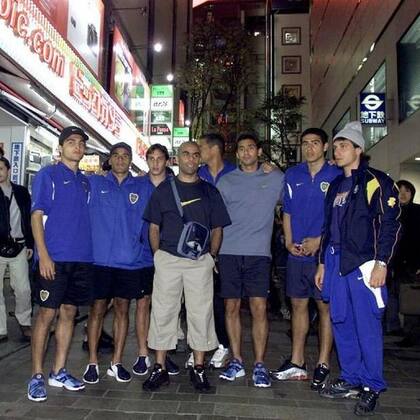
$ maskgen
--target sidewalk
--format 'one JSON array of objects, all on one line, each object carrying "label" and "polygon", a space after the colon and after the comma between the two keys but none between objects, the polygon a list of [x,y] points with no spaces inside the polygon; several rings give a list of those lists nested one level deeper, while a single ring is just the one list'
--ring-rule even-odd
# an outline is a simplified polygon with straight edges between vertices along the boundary
[{"label": "sidewalk", "polygon": [[[90,386],[84,391],[75,393],[48,387],[48,400],[44,403],[32,403],[26,399],[26,383],[30,375],[30,351],[29,347],[20,350],[0,361],[0,418],[85,419],[115,420],[146,419],[160,420],[167,419],[203,420],[218,419],[323,419],[356,419],[352,412],[354,403],[350,401],[331,401],[320,398],[317,393],[310,390],[308,382],[273,383],[272,388],[258,389],[252,386],[251,373],[251,346],[249,322],[246,322],[244,346],[247,371],[247,377],[227,384],[219,380],[217,371],[208,373],[213,388],[210,394],[204,395],[195,393],[189,383],[189,378],[185,369],[177,376],[171,378],[170,386],[155,393],[145,393],[140,386],[146,377],[134,377],[130,384],[120,384],[105,375],[110,356],[102,356],[100,363],[100,384]],[[386,337],[385,370],[390,389],[381,396],[378,414],[372,419],[420,419],[420,347],[415,347],[408,351],[393,347],[391,343],[399,338]],[[271,330],[267,356],[267,365],[271,368],[278,367],[281,357],[290,354],[290,341],[286,334],[290,323],[276,319],[271,322]],[[77,325],[67,367],[73,374],[81,376],[87,362],[87,354],[81,350],[82,336],[82,325]],[[124,359],[127,369],[131,367],[136,355],[136,344],[132,322]],[[316,337],[310,336],[308,342],[308,366],[312,372],[315,362]],[[46,359],[46,371],[51,367],[54,343],[52,339]],[[184,363],[185,355],[179,353],[172,357],[181,367]],[[335,375],[338,371],[334,356],[333,370]],[[243,318],[249,320],[249,314],[244,310]]]}]

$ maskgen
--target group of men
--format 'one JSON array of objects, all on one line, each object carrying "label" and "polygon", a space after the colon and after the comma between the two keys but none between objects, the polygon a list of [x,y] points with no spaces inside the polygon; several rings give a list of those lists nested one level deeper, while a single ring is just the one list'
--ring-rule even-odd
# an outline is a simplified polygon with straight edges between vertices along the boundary
[{"label": "group of men", "polygon": [[[187,318],[187,340],[192,352],[189,362],[191,383],[198,392],[210,390],[204,363],[205,352],[217,349],[212,358],[213,366],[224,368],[218,377],[230,382],[246,374],[241,349],[241,298],[248,297],[252,321],[252,338],[254,353],[252,380],[256,387],[270,387],[272,380],[302,380],[308,378],[304,354],[305,341],[308,330],[308,304],[310,297],[316,300],[320,318],[320,352],[310,387],[329,398],[358,398],[354,413],[366,416],[374,412],[379,393],[384,391],[381,318],[386,302],[385,278],[399,233],[398,190],[390,178],[381,172],[368,167],[363,155],[364,141],[360,124],[353,121],[333,138],[335,166],[325,160],[329,139],[323,130],[310,128],[301,137],[304,162],[283,173],[259,163],[263,148],[252,133],[240,134],[236,142],[237,168],[223,160],[224,142],[219,134],[206,134],[197,142],[186,142],[178,149],[179,173],[177,177],[167,176],[168,151],[161,145],[151,146],[147,153],[148,175],[134,178],[129,172],[132,156],[131,147],[124,143],[115,144],[110,151],[110,173],[85,177],[78,169],[88,138],[79,127],[67,127],[59,136],[61,163],[40,170],[34,181],[32,203],[32,229],[36,247],[37,269],[35,295],[40,307],[32,334],[33,375],[28,386],[28,399],[45,402],[47,396],[43,366],[44,347],[51,323],[58,316],[55,332],[57,344],[54,363],[48,378],[48,385],[76,391],[99,381],[97,347],[108,302],[112,297],[114,308],[114,352],[106,374],[121,382],[131,381],[131,375],[122,364],[130,300],[137,299],[136,324],[138,356],[132,367],[133,374],[146,375],[151,365],[148,348],[155,350],[155,363],[142,387],[149,392],[169,383],[169,375],[180,372],[167,356],[167,351],[175,348],[181,300],[184,295]],[[269,371],[264,362],[268,336],[267,301],[271,271],[270,247],[275,207],[283,200],[283,222],[288,258],[286,291],[292,302],[292,356],[277,369]],[[91,305],[88,323],[89,361],[81,381],[70,374],[65,367],[73,330],[74,318],[78,305]],[[337,347],[341,373],[336,381],[328,381],[333,337]],[[229,347],[231,358],[224,367]]]}]

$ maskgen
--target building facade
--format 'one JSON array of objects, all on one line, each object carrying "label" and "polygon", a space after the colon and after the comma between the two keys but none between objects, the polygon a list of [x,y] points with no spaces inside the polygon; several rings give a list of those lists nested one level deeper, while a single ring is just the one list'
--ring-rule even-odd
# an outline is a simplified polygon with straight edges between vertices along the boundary
[{"label": "building facade", "polygon": [[350,120],[361,120],[372,165],[390,174],[395,180],[408,179],[420,189],[420,111],[420,8],[420,3],[415,0],[379,0],[361,1],[355,0],[328,2],[319,0],[313,2],[310,15],[311,49],[311,59],[312,123],[333,134]]}]

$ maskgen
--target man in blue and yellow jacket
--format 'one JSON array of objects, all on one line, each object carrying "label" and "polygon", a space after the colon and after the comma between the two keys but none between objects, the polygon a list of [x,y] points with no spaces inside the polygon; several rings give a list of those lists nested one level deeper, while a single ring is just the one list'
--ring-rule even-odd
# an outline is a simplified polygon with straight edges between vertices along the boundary
[{"label": "man in blue and yellow jacket", "polygon": [[322,291],[322,298],[330,303],[330,312],[341,371],[339,378],[330,384],[320,393],[322,397],[335,398],[359,398],[355,408],[355,414],[363,416],[373,414],[379,394],[387,388],[383,376],[383,354],[382,319],[387,299],[385,280],[387,272],[387,267],[393,255],[400,231],[398,190],[391,178],[384,173],[369,167],[363,155],[365,143],[360,122],[350,122],[334,136],[333,147],[337,166],[343,168],[343,174],[332,182],[328,191],[325,203],[325,220],[321,245],[320,262],[315,279],[317,285]]}]

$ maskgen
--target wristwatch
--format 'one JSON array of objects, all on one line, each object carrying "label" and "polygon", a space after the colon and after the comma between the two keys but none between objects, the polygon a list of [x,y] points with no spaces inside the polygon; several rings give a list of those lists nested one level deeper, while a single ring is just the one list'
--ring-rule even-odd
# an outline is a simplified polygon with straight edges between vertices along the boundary
[{"label": "wristwatch", "polygon": [[380,260],[376,260],[375,264],[378,266],[382,267],[383,268],[387,268],[387,263],[385,262]]}]

